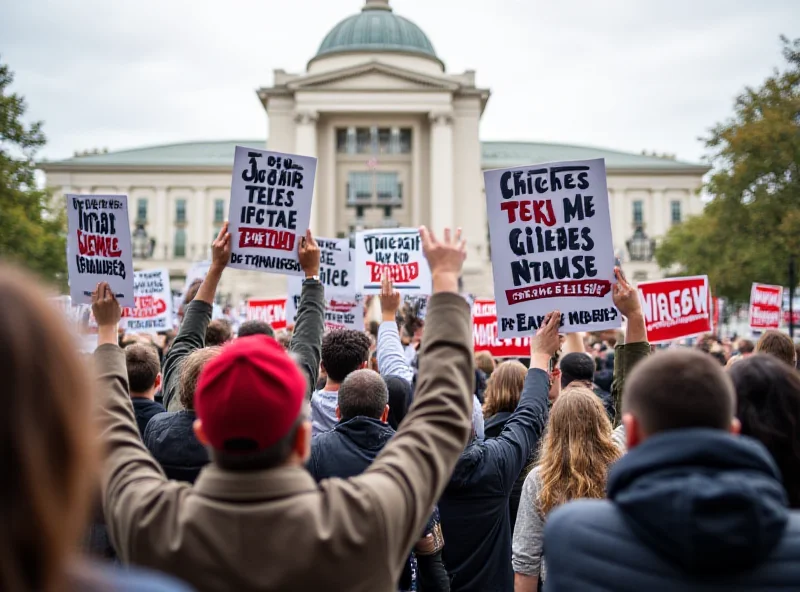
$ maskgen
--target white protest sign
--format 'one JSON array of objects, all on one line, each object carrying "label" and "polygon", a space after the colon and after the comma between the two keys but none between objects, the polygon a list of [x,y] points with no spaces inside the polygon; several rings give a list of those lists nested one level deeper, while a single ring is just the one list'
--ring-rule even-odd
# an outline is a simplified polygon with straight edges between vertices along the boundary
[{"label": "white protest sign", "polygon": [[236,146],[231,191],[229,218],[229,228],[232,244],[230,267],[288,275],[302,275],[298,258],[298,242],[305,234],[310,222],[311,207],[317,160],[311,157],[286,154]]},{"label": "white protest sign", "polygon": [[91,294],[99,282],[108,282],[111,288],[122,306],[134,306],[133,283],[133,268],[130,227],[128,215],[127,195],[82,195],[66,194],[68,224],[67,257],[70,289],[73,304],[91,304]]},{"label": "white protest sign", "polygon": [[530,336],[541,324],[546,313],[558,309],[562,314],[562,332],[594,331],[621,326],[621,317],[612,302],[614,256],[604,159],[543,164],[484,172],[499,338]]},{"label": "white protest sign", "polygon": [[427,261],[423,253],[421,238],[417,229],[407,229],[375,230],[356,232],[355,261],[357,290],[362,294],[380,294],[382,276],[386,272],[391,276],[395,289],[402,294],[413,294],[426,295],[431,293],[431,272]]},{"label": "white protest sign", "polygon": [[183,298],[192,284],[198,280],[204,280],[211,266],[211,261],[194,262],[187,273],[184,285],[181,294],[181,299]]},{"label": "white protest sign", "polygon": [[127,307],[123,309],[120,325],[127,333],[156,333],[173,329],[172,298],[168,271],[164,268],[154,270],[134,272],[134,288],[135,304],[133,308]]},{"label": "white protest sign", "polygon": [[[326,298],[337,296],[343,299],[354,300],[356,293],[354,266],[354,254],[350,246],[349,239],[337,239],[315,238],[320,250],[320,281],[323,285]],[[288,277],[288,286],[289,294],[299,294],[302,287],[303,278],[299,276]]]},{"label": "white protest sign", "polygon": [[[325,330],[347,329],[361,331],[365,330],[363,298],[359,293],[351,298],[326,297],[324,316]],[[286,317],[289,323],[294,325],[300,300],[300,291],[293,292],[290,285],[289,295],[286,301]]]}]

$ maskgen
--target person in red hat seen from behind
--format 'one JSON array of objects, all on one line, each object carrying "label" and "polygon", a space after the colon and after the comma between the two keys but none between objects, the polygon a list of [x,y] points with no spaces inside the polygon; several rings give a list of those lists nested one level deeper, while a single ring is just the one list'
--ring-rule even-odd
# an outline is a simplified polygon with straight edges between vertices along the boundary
[{"label": "person in red hat seen from behind", "polygon": [[[471,433],[472,384],[474,377],[470,307],[458,293],[458,280],[466,253],[460,232],[445,231],[442,241],[421,227],[422,244],[432,272],[433,285],[422,343],[415,401],[398,432],[364,474],[348,479],[328,479],[317,485],[304,466],[310,451],[311,425],[308,419],[308,392],[317,375],[305,375],[277,342],[262,335],[235,340],[203,368],[195,395],[197,436],[210,448],[211,462],[200,474],[194,486],[167,480],[140,440],[129,400],[124,356],[115,342],[120,308],[107,284],[100,284],[93,297],[93,307],[100,329],[95,363],[101,374],[102,410],[100,414],[107,451],[103,477],[104,506],[111,537],[123,562],[150,566],[172,573],[204,591],[337,590],[393,592],[410,550],[418,538]],[[300,262],[307,276],[303,291],[318,288],[319,250],[309,232],[299,247]],[[317,354],[323,331],[323,308],[310,298],[300,300],[295,332],[318,327]],[[229,233],[219,239],[228,250]],[[303,351],[296,352],[306,368]]]}]

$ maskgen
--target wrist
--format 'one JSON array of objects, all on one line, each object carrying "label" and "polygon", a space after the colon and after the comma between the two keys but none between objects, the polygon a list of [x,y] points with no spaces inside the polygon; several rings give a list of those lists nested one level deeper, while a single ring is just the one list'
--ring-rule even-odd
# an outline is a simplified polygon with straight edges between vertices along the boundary
[{"label": "wrist", "polygon": [[219,264],[221,263],[213,262],[209,267],[206,277],[211,276],[215,277],[216,279],[220,278],[226,265],[225,263]]},{"label": "wrist", "polygon": [[541,369],[545,371],[549,371],[549,366],[552,356],[546,353],[536,352],[531,353],[530,369]]},{"label": "wrist", "polygon": [[98,345],[108,344],[110,343],[115,344],[118,342],[117,323],[112,325],[104,325],[98,326]]},{"label": "wrist", "polygon": [[383,312],[382,315],[382,322],[396,322],[396,313],[394,312]]},{"label": "wrist", "polygon": [[444,271],[432,273],[432,285],[434,293],[445,292],[449,292],[458,293],[458,282],[459,274],[454,272]]},{"label": "wrist", "polygon": [[308,279],[319,279],[319,268],[315,268],[317,269],[312,269],[304,270],[305,278]]}]

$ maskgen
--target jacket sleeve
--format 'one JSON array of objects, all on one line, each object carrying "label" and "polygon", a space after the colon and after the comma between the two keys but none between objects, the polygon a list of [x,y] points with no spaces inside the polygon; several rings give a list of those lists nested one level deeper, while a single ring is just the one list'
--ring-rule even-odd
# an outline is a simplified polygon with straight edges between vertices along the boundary
[{"label": "jacket sleeve", "polygon": [[380,374],[385,377],[390,376],[397,376],[412,384],[413,379],[413,371],[407,362],[396,323],[392,321],[384,321],[379,326],[377,342],[377,361]]},{"label": "jacket sleeve", "polygon": [[184,318],[178,333],[165,358],[163,369],[163,382],[164,386],[163,407],[169,411],[179,411],[182,407],[177,397],[178,379],[183,360],[191,353],[205,346],[205,334],[212,315],[213,306],[203,301],[194,300],[187,306]]},{"label": "jacket sleeve", "polygon": [[361,491],[375,509],[375,518],[382,525],[383,535],[378,539],[388,546],[385,553],[386,567],[394,577],[398,577],[412,547],[418,540],[432,512],[469,437],[474,376],[470,309],[465,300],[457,294],[442,293],[431,296],[420,354],[420,363],[415,400],[400,429],[365,473],[346,482],[349,486]]},{"label": "jacket sleeve", "polygon": [[418,584],[417,589],[421,592],[450,592],[450,582],[448,573],[443,563],[442,550],[440,550],[430,555],[417,555],[417,570]]},{"label": "jacket sleeve", "polygon": [[[123,351],[117,345],[101,345],[94,354],[95,364],[99,377],[101,403],[99,407],[99,421],[106,450],[101,482],[104,511],[110,536],[119,556],[126,564],[131,562],[147,564],[156,541],[167,541],[170,537],[170,530],[176,522],[175,518],[181,497],[190,491],[187,485],[167,480],[159,465],[148,452],[141,441],[128,394],[128,380]],[[144,523],[150,524],[149,528],[139,528]]]},{"label": "jacket sleeve", "polygon": [[504,429],[497,438],[486,440],[485,444],[491,461],[495,463],[500,474],[503,490],[509,492],[528,462],[533,451],[539,442],[549,415],[548,404],[549,382],[547,373],[540,369],[530,369],[527,374],[518,406],[505,425]]},{"label": "jacket sleeve", "polygon": [[615,411],[615,416],[614,427],[620,426],[622,418],[622,397],[625,379],[636,365],[651,354],[650,344],[646,341],[615,346],[614,371],[611,392],[614,403]]},{"label": "jacket sleeve", "polygon": [[303,283],[300,300],[297,310],[294,332],[292,337],[290,349],[297,357],[300,364],[306,375],[308,381],[305,398],[309,401],[315,389],[319,373],[322,339],[324,331],[324,288],[319,281],[305,281]]}]

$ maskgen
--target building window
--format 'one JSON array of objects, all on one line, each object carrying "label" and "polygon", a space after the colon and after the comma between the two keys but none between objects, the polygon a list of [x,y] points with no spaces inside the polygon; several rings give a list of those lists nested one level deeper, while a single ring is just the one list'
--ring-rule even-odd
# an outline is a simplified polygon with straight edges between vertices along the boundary
[{"label": "building window", "polygon": [[637,282],[646,281],[648,278],[648,273],[645,271],[635,271],[633,275],[633,280]]},{"label": "building window", "polygon": [[136,222],[144,224],[147,220],[148,202],[146,198],[139,198],[137,201],[137,213]]},{"label": "building window", "polygon": [[376,173],[376,189],[378,201],[383,203],[388,202],[397,203],[401,201],[402,195],[402,187],[399,181],[399,177],[397,173],[385,173]]},{"label": "building window", "polygon": [[348,176],[348,204],[354,204],[371,201],[372,195],[372,182],[373,176],[371,173],[355,172],[350,172]]},{"label": "building window", "polygon": [[366,154],[371,152],[372,145],[371,136],[371,128],[358,128],[356,131],[356,151],[360,154]]},{"label": "building window", "polygon": [[671,202],[671,222],[673,225],[682,223],[682,217],[681,202],[676,200]]},{"label": "building window", "polygon": [[371,126],[373,127],[363,127],[337,128],[336,133],[336,148],[338,153],[343,154],[410,154],[412,149],[412,128],[396,128]]},{"label": "building window", "polygon": [[220,224],[224,222],[224,199],[216,199],[214,202],[214,224]]},{"label": "building window", "polygon": [[633,201],[633,222],[634,226],[641,226],[643,223],[643,203],[641,200]]},{"label": "building window", "polygon": [[181,228],[176,228],[174,236],[174,245],[173,256],[176,258],[184,258],[186,255],[186,233],[185,229]]},{"label": "building window", "polygon": [[182,224],[187,222],[186,215],[186,199],[176,199],[176,223],[180,223]]}]

